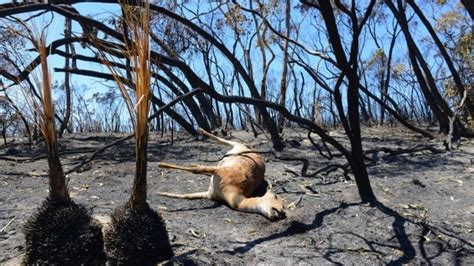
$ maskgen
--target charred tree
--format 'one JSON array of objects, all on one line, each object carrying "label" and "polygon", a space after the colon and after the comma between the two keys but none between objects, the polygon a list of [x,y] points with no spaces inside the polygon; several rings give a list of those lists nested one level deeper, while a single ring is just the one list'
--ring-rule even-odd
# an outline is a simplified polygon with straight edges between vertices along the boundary
[{"label": "charred tree", "polygon": [[[352,36],[349,59],[347,58],[342,44],[342,40],[337,25],[332,4],[328,1],[319,1],[317,4],[304,1],[303,2],[319,10],[323,18],[326,28],[330,44],[334,52],[336,58],[337,66],[341,71],[335,90],[334,96],[335,103],[338,110],[339,117],[344,127],[345,132],[350,141],[351,147],[350,155],[346,157],[353,173],[355,178],[362,202],[375,202],[376,198],[373,192],[368,175],[365,163],[361,139],[359,91],[360,79],[358,75],[357,64],[359,48],[359,36],[362,28],[372,11],[375,4],[375,0],[371,0],[363,17],[358,19],[355,8],[355,1],[352,2],[353,5],[350,10],[344,6],[338,1],[336,1],[337,7],[350,18],[352,29]],[[346,118],[342,103],[342,96],[340,91],[340,87],[345,77],[347,80],[347,101],[348,115]]]},{"label": "charred tree", "polygon": [[[64,86],[64,90],[66,99],[65,108],[65,114],[58,131],[60,137],[62,137],[65,130],[68,126],[70,121],[71,113],[71,105],[72,107],[71,98],[71,90],[70,73],[65,71]],[[71,38],[71,25],[72,27],[71,19],[65,17],[65,25],[64,32],[65,38]],[[66,57],[65,62],[64,68],[69,70],[70,66],[70,59]],[[71,49],[72,44],[70,44],[65,46],[65,52],[69,54]]]},{"label": "charred tree", "polygon": [[[386,0],[385,2],[394,15],[400,25],[407,44],[410,61],[421,90],[434,115],[439,123],[439,132],[445,134],[449,133],[450,127],[450,118],[453,117],[453,113],[447,103],[442,97],[438,89],[434,78],[424,58],[414,40],[409,30],[408,21],[405,12],[405,8],[401,0],[397,0],[397,7],[393,4],[391,0]],[[454,128],[454,133],[453,137],[456,141],[466,129],[457,117],[452,124]]]},{"label": "charred tree", "polygon": [[[286,38],[284,41],[283,51],[283,55],[282,70],[280,82],[280,91],[279,104],[285,107],[286,101],[287,90],[288,82],[287,83],[288,76],[288,70],[289,50],[288,52],[289,46],[289,40],[291,28],[291,0],[286,0],[285,9],[285,24],[286,30],[285,34]],[[282,132],[284,127],[285,121],[284,116],[280,114],[278,117],[278,129],[280,133]]]}]

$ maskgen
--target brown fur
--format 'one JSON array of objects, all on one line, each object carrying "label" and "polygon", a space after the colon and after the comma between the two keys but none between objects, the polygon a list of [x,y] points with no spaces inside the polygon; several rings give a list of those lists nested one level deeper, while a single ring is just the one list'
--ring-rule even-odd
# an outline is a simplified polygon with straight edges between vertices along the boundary
[{"label": "brown fur", "polygon": [[264,183],[265,164],[261,155],[253,152],[250,148],[240,143],[223,139],[213,135],[201,129],[197,129],[199,133],[222,144],[230,145],[232,148],[226,155],[216,166],[205,166],[201,165],[181,166],[164,163],[158,165],[163,168],[183,170],[198,174],[204,174],[211,175],[211,183],[208,190],[204,192],[185,194],[176,194],[163,192],[159,194],[164,196],[187,199],[201,199],[205,198],[217,201],[222,201],[232,208],[244,212],[259,213],[271,220],[281,219],[285,217],[283,202],[282,198],[276,195],[269,189],[262,197],[253,196],[256,189]]}]

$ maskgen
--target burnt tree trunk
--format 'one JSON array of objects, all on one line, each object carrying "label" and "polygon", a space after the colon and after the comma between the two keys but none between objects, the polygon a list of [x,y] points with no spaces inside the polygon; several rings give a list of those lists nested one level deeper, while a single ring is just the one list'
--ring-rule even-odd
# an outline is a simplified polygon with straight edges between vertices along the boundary
[{"label": "burnt tree trunk", "polygon": [[461,2],[468,12],[472,20],[473,19],[474,21],[474,2],[471,0],[461,0]]},{"label": "burnt tree trunk", "polygon": [[[280,90],[279,105],[285,106],[286,101],[287,87],[288,65],[289,55],[288,51],[289,45],[288,37],[289,38],[291,26],[290,24],[291,4],[291,0],[286,0],[286,6],[285,11],[286,15],[285,22],[286,31],[285,34],[286,38],[284,42],[283,53],[285,54],[283,55],[282,70],[280,84]],[[284,116],[280,113],[278,116],[278,129],[280,133],[283,131],[285,120]]]},{"label": "burnt tree trunk", "polygon": [[[332,47],[339,67],[348,80],[347,91],[347,100],[348,116],[346,122],[342,108],[342,104],[340,95],[335,94],[336,105],[338,105],[340,117],[347,135],[350,141],[351,147],[350,156],[346,156],[355,178],[361,200],[364,202],[375,202],[376,198],[373,192],[365,165],[364,155],[362,145],[361,137],[359,105],[359,86],[360,80],[357,73],[358,45],[358,40],[361,28],[371,11],[376,1],[371,1],[367,9],[365,18],[359,23],[354,10],[349,15],[351,18],[353,34],[349,61],[346,57],[339,32],[337,27],[332,5],[330,1],[319,1],[319,9],[322,15],[328,34],[330,43]],[[342,76],[341,76],[338,83],[342,82]]]},{"label": "burnt tree trunk", "polygon": [[[442,42],[437,35],[435,31],[432,26],[423,13],[416,4],[413,0],[409,0],[408,2],[420,19],[430,34],[444,59],[445,62],[448,68],[451,73],[452,77],[459,95],[462,98],[465,93],[466,88],[465,87],[457,70],[456,69],[452,60]],[[470,117],[474,118],[474,104],[470,98],[466,97],[464,104],[465,104],[467,110]],[[471,0],[471,8],[473,8],[474,6],[473,2]]]},{"label": "burnt tree trunk", "polygon": [[[58,131],[58,134],[60,138],[62,137],[65,130],[68,126],[70,120],[71,114],[71,89],[70,78],[71,74],[69,72],[65,72],[64,86],[64,90],[66,99],[66,105],[64,117],[62,123],[61,121],[60,127]],[[65,38],[67,38],[71,37],[71,29],[72,23],[71,19],[67,18],[65,18],[65,28],[64,30]],[[66,57],[65,60],[65,64],[64,68],[69,70],[70,66],[70,59]],[[69,44],[65,46],[65,51],[66,53],[70,53],[70,47],[74,44]]]},{"label": "burnt tree trunk", "polygon": [[[439,132],[446,134],[449,132],[450,124],[450,118],[453,114],[446,101],[442,97],[437,88],[436,83],[426,62],[409,31],[408,21],[404,9],[402,1],[398,0],[398,10],[391,0],[385,0],[385,2],[394,15],[400,25],[407,44],[410,60],[415,74],[421,90],[430,107],[431,110],[439,123]],[[460,133],[463,131],[463,126],[459,121],[453,124],[456,126],[455,132]],[[454,138],[458,138],[457,134]]]}]

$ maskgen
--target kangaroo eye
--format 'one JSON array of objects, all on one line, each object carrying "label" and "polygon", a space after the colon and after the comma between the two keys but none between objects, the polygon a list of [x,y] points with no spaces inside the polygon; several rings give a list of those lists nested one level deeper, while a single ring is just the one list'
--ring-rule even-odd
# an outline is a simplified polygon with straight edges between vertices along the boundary
[{"label": "kangaroo eye", "polygon": [[277,199],[278,199],[277,195],[274,195],[274,198]]}]

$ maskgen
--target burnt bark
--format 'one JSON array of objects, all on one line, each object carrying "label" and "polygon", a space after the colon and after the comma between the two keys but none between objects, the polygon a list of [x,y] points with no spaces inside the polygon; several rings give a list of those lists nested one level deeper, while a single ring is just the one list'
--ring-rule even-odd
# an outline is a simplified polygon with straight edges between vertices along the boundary
[{"label": "burnt bark", "polygon": [[[413,0],[408,0],[408,2],[417,15],[420,19],[423,24],[428,31],[434,41],[448,68],[451,73],[454,82],[459,96],[462,98],[466,89],[457,70],[456,69],[452,60],[442,42],[439,38],[432,26],[428,20],[418,6]],[[474,118],[474,104],[468,96],[464,103],[468,111],[470,116]],[[473,2],[471,0],[471,8],[474,8]]]},{"label": "burnt bark", "polygon": [[[291,24],[290,26],[291,8],[291,0],[286,0],[285,11],[286,16],[285,21],[286,32],[285,33],[286,39],[284,40],[283,55],[282,70],[280,82],[280,91],[279,104],[285,106],[288,82],[287,83],[288,71],[288,65],[289,55],[288,51],[289,47],[289,43],[288,39],[290,34]],[[283,115],[279,114],[278,117],[278,129],[280,133],[283,131],[285,120]]]},{"label": "burnt bark", "polygon": [[323,18],[328,33],[329,41],[333,49],[337,63],[343,74],[340,78],[341,83],[343,75],[348,79],[347,90],[347,98],[348,116],[346,122],[342,108],[341,96],[336,93],[336,105],[339,105],[339,114],[347,135],[351,144],[351,155],[346,157],[354,175],[362,202],[375,202],[376,198],[373,192],[370,182],[365,164],[361,138],[359,104],[359,87],[360,81],[357,72],[357,57],[359,47],[358,40],[361,28],[367,19],[376,1],[371,1],[368,7],[365,15],[360,22],[356,16],[354,5],[351,11],[343,11],[347,13],[351,19],[353,32],[349,60],[347,60],[342,44],[332,5],[329,1],[319,1],[319,9]]},{"label": "burnt bark", "polygon": [[[408,49],[410,61],[412,66],[421,90],[433,113],[439,123],[439,132],[446,134],[449,132],[450,118],[454,114],[440,94],[437,88],[436,83],[426,62],[409,30],[408,20],[406,16],[402,1],[400,0],[397,1],[397,7],[393,4],[391,0],[385,0],[385,2],[394,15],[400,25],[406,41]],[[457,128],[455,131],[460,133],[460,132],[464,131],[462,125],[459,121],[455,123]]]},{"label": "burnt bark", "polygon": [[473,19],[474,21],[474,2],[471,0],[461,0],[461,2],[468,12],[472,20]]},{"label": "burnt bark", "polygon": [[[71,105],[72,107],[71,98],[71,93],[70,74],[69,72],[65,72],[64,86],[64,90],[66,99],[66,105],[65,112],[63,120],[60,125],[58,132],[59,137],[61,138],[70,121],[71,113]],[[64,32],[65,38],[71,37],[71,25],[72,27],[71,19],[65,18],[65,27]],[[64,68],[69,70],[70,66],[70,59],[66,56]],[[69,44],[65,46],[65,52],[70,54],[70,49],[73,44]]]}]

